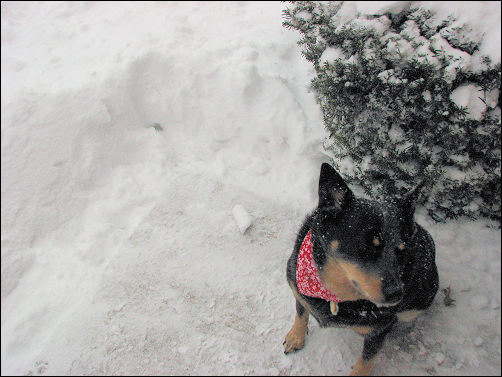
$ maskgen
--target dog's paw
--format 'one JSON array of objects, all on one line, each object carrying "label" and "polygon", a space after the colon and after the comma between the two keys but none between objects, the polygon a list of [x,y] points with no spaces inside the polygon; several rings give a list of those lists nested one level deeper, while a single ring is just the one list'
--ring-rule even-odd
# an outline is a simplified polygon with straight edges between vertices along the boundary
[{"label": "dog's paw", "polygon": [[284,349],[285,354],[291,353],[300,350],[304,347],[305,337],[307,331],[300,331],[294,327],[287,334],[283,343]]},{"label": "dog's paw", "polygon": [[369,376],[371,373],[372,368],[375,360],[375,358],[365,361],[361,356],[353,367],[352,371],[349,376]]}]

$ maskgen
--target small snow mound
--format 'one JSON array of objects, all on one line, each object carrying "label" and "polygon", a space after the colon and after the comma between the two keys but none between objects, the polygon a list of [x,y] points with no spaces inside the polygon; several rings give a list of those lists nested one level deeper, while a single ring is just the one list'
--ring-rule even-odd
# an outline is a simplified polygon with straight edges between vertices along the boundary
[{"label": "small snow mound", "polygon": [[244,234],[246,231],[251,225],[253,221],[253,220],[251,216],[242,205],[238,204],[233,208],[232,213],[241,233]]}]

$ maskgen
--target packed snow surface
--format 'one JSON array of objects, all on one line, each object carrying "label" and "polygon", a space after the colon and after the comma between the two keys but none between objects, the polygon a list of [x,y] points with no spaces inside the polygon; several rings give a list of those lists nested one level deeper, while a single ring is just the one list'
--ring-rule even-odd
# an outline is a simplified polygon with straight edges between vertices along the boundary
[{"label": "packed snow surface", "polygon": [[[281,27],[283,2],[168,2],[152,3],[110,2],[1,2],[1,244],[2,248],[1,321],[1,373],[20,375],[83,374],[164,375],[168,374],[345,375],[362,350],[362,338],[348,329],[322,329],[312,320],[304,351],[284,356],[282,342],[294,320],[294,299],[285,279],[285,266],[304,215],[315,206],[320,162],[328,160],[322,150],[323,130],[321,113],[308,86],[314,72],[297,47],[298,34]],[[454,305],[445,306],[445,293],[439,292],[430,310],[418,317],[413,326],[400,326],[388,338],[375,367],[374,374],[459,375],[496,375],[500,374],[500,232],[485,221],[436,224],[419,209],[416,219],[434,236],[442,290],[450,287]],[[497,19],[490,3],[470,2],[474,17],[486,16],[496,31],[487,36],[483,51],[500,51],[500,4]],[[242,235],[231,210],[240,204],[254,222]],[[351,8],[375,7],[376,2],[348,3]],[[382,2],[381,6],[394,7],[394,2]]]}]

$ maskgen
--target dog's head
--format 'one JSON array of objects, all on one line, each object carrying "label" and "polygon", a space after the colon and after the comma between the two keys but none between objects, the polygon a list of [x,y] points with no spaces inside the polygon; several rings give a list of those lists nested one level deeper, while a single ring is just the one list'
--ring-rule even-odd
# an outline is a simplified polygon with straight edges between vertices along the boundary
[{"label": "dog's head", "polygon": [[319,204],[312,218],[312,230],[315,241],[324,251],[323,255],[333,263],[337,263],[356,291],[369,300],[380,306],[397,305],[403,298],[403,286],[401,280],[407,248],[415,227],[414,216],[415,204],[421,185],[401,199],[390,203],[378,202],[356,197],[338,173],[329,164],[324,163],[321,168],[319,183]]}]

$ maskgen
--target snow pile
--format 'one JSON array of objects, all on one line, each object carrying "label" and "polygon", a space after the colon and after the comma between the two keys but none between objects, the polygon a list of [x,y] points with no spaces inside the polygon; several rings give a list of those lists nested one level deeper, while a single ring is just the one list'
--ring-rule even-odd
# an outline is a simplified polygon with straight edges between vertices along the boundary
[{"label": "snow pile", "polygon": [[[194,4],[161,6],[103,4],[99,5],[70,3],[45,7],[55,20],[49,23],[39,4],[30,6],[8,3],[2,9],[4,41],[2,59],[2,76],[8,78],[2,84],[2,205],[4,254],[9,261],[17,264],[20,274],[33,259],[27,254],[20,260],[14,251],[34,245],[39,238],[71,220],[80,221],[80,213],[86,209],[93,191],[110,189],[109,200],[124,199],[119,211],[127,205],[138,208],[137,200],[147,202],[162,194],[161,182],[168,164],[188,164],[191,168],[281,201],[305,208],[312,206],[314,196],[299,199],[298,191],[307,192],[315,179],[317,163],[309,157],[320,156],[318,140],[322,131],[317,110],[304,88],[309,79],[300,80],[295,66],[306,76],[309,70],[292,45],[284,45],[283,40],[293,38],[272,22],[275,34],[254,24],[267,8],[251,8],[248,31],[238,33],[240,6],[220,5],[208,14],[204,6]],[[258,48],[255,43],[255,34],[276,36]],[[16,19],[30,20],[31,28],[20,33]],[[293,163],[306,173],[299,176],[291,169],[285,168]],[[229,20],[223,25],[219,19],[228,6]],[[210,29],[198,31],[197,27],[206,21]],[[152,124],[158,124],[164,131],[157,133]],[[278,69],[286,63],[292,66],[290,70]],[[280,5],[267,6],[280,12]],[[128,178],[129,182],[120,182],[119,176]],[[133,21],[123,23],[134,13]],[[217,37],[221,33],[228,35],[227,39]]]},{"label": "snow pile", "polygon": [[[361,350],[361,340],[349,330],[321,330],[312,320],[305,350],[289,357],[282,354],[282,341],[294,318],[294,299],[285,281],[285,264],[304,213],[315,205],[323,134],[319,108],[307,87],[314,73],[298,52],[295,35],[281,27],[282,3],[96,3],[90,2],[34,3],[2,2],[2,139],[2,312],[1,350],[2,374],[327,374],[345,374]],[[423,373],[435,367],[438,373],[474,373],[481,368],[488,374],[498,373],[500,363],[500,234],[479,222],[437,226],[421,214],[418,220],[433,232],[438,248],[438,262],[443,286],[451,285],[457,307],[443,307],[441,296],[412,332],[391,338],[375,371]],[[237,231],[232,209],[241,204],[253,217],[253,225],[243,234]],[[436,362],[435,353],[442,353],[441,363]]]},{"label": "snow pile", "polygon": [[244,234],[248,228],[252,225],[252,217],[240,203],[233,208],[232,212],[237,225],[241,233]]}]

